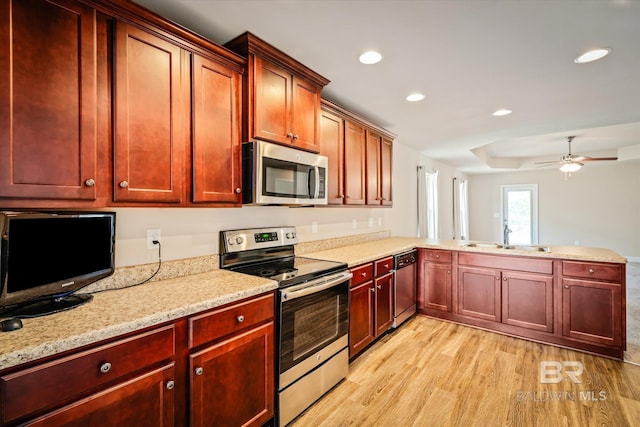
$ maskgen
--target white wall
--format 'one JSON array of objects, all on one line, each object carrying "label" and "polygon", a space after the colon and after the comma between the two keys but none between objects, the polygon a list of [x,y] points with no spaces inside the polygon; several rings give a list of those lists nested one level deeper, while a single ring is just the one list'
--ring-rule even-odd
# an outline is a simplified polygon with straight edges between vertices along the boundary
[{"label": "white wall", "polygon": [[533,171],[474,175],[469,176],[470,214],[470,238],[476,240],[501,241],[501,228],[500,219],[501,199],[500,186],[511,184],[538,184],[539,210],[539,243],[553,245],[574,245],[577,240],[581,246],[609,248],[627,257],[640,257],[640,161],[632,161],[602,164],[590,163],[565,180],[565,175],[554,168]]}]

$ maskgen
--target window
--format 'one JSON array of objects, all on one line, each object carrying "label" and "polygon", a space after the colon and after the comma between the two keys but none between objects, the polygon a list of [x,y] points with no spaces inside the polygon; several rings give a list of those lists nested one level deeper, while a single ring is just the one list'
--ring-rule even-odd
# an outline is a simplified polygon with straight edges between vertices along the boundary
[{"label": "window", "polygon": [[468,197],[468,193],[467,180],[456,178],[453,179],[454,209],[454,219],[453,217],[454,230],[453,239],[469,240],[469,220]]},{"label": "window", "polygon": [[538,191],[536,184],[526,184],[524,185],[506,185],[502,186],[502,241],[506,244],[538,244]]},{"label": "window", "polygon": [[418,237],[423,237],[431,239],[438,239],[438,171],[426,169],[419,165],[418,170]]}]

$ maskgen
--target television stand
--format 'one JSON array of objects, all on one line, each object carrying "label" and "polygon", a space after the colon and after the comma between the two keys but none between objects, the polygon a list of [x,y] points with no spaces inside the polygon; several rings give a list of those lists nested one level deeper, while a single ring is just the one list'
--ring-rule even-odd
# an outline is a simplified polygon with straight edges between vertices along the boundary
[{"label": "television stand", "polygon": [[43,316],[71,309],[86,303],[92,300],[93,296],[89,294],[81,294],[77,295],[70,295],[58,297],[54,297],[28,302],[16,307],[9,309],[5,315],[21,318],[30,318]]}]

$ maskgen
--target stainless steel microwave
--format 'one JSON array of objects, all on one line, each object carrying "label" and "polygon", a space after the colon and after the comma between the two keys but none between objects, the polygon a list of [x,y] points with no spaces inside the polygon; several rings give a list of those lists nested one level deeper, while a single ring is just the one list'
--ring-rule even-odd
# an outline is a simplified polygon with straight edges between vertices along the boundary
[{"label": "stainless steel microwave", "polygon": [[244,143],[242,151],[243,204],[260,205],[319,205],[328,204],[326,185],[328,161],[327,157],[293,148],[257,140]]}]

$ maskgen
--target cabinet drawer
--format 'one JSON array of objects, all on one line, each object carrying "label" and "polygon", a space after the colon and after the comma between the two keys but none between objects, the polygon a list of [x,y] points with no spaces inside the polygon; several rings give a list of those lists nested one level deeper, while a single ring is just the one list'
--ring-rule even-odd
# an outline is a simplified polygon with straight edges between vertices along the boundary
[{"label": "cabinet drawer", "polygon": [[378,277],[388,273],[389,272],[393,269],[393,257],[389,257],[374,262],[374,271],[375,277]]},{"label": "cabinet drawer", "polygon": [[564,276],[569,276],[592,279],[605,280],[617,282],[622,282],[622,266],[617,264],[597,263],[592,263],[568,261],[562,261],[562,272]]},{"label": "cabinet drawer", "polygon": [[448,251],[436,250],[423,250],[423,255],[426,260],[433,262],[452,263],[452,252]]},{"label": "cabinet drawer", "polygon": [[59,403],[80,396],[84,393],[95,390],[99,386],[172,357],[175,353],[175,333],[173,324],[152,331],[117,341],[1,377],[0,382],[4,405],[3,422],[8,422],[42,409],[53,407]]},{"label": "cabinet drawer", "polygon": [[373,279],[373,263],[368,263],[351,269],[353,276],[351,280],[351,287],[353,287],[372,279]]},{"label": "cabinet drawer", "polygon": [[224,336],[273,318],[275,311],[274,293],[270,294],[239,303],[200,315],[191,317],[188,322],[189,328],[189,343],[190,347],[195,347],[220,338]]}]

